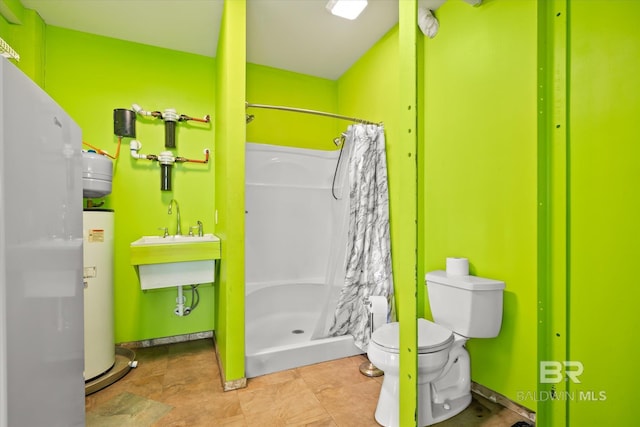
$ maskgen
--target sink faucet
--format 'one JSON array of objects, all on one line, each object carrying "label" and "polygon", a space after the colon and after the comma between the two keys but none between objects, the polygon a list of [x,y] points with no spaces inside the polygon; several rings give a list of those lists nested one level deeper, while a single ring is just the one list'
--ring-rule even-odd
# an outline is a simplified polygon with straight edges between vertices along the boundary
[{"label": "sink faucet", "polygon": [[175,199],[171,199],[170,204],[169,202],[168,214],[171,215],[172,213],[172,207],[175,202],[176,210],[177,221],[176,228],[176,235],[181,235],[181,226],[180,213],[180,209],[178,203]]},{"label": "sink faucet", "polygon": [[189,236],[194,236],[193,231],[195,229],[199,230],[198,231],[198,235],[199,237],[203,237],[203,224],[202,222],[198,220],[196,226],[193,226],[189,228]]}]

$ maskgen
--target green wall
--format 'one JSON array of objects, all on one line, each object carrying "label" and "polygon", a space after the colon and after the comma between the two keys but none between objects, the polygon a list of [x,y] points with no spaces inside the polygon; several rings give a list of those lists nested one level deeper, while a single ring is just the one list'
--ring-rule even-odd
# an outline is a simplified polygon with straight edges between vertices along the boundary
[{"label": "green wall", "polygon": [[580,385],[569,382],[568,391],[576,393],[575,400],[568,402],[568,421],[571,426],[598,425],[637,425],[634,409],[638,379],[636,364],[640,350],[636,329],[640,322],[640,312],[637,308],[640,290],[636,282],[640,235],[640,145],[637,140],[640,133],[640,81],[637,70],[640,66],[640,33],[637,26],[640,16],[640,2],[619,0],[575,0],[569,2],[569,94],[567,102],[569,123],[568,146],[568,291],[569,295],[568,316],[568,360],[579,361],[584,367]]},{"label": "green wall", "polygon": [[[537,242],[536,225],[537,167],[536,110],[537,8],[534,0],[486,1],[478,8],[459,1],[448,1],[437,12],[441,28],[436,37],[424,41],[424,96],[422,153],[424,165],[423,179],[424,191],[421,208],[424,212],[424,271],[444,269],[446,256],[466,257],[470,260],[471,274],[505,281],[503,324],[499,337],[492,339],[473,339],[468,342],[473,380],[516,401],[518,390],[537,390],[536,367],[537,266],[536,253]],[[536,410],[535,402],[527,403],[527,407]]]},{"label": "green wall", "polygon": [[0,25],[0,37],[6,41],[20,56],[20,61],[11,60],[28,76],[37,84],[42,87],[44,86],[44,58],[45,36],[45,23],[35,11],[29,9],[25,9],[18,0],[0,0]]},{"label": "green wall", "polygon": [[[401,240],[401,234],[406,224],[404,215],[411,215],[408,207],[403,204],[407,202],[404,192],[411,190],[401,186],[404,170],[402,162],[406,157],[399,136],[399,121],[398,106],[400,101],[399,90],[399,33],[397,25],[385,35],[338,80],[338,90],[340,113],[346,115],[384,124],[387,152],[390,206],[390,223],[392,254],[392,267],[394,274],[394,283],[395,293],[400,295],[396,299],[396,308],[401,311],[403,289],[407,289],[409,294],[413,294],[412,289],[413,277],[407,283],[402,276],[398,277],[399,272],[402,272],[408,261],[401,255],[408,243]],[[415,193],[409,196],[415,198]],[[412,264],[410,258],[408,264]]]},{"label": "green wall", "polygon": [[[113,108],[130,108],[134,102],[149,111],[175,108],[180,113],[198,117],[208,114],[215,118],[215,59],[138,44],[55,27],[46,26],[46,90],[74,119],[82,128],[84,141],[115,154],[118,140],[113,133]],[[125,139],[114,168],[113,191],[107,198],[106,207],[115,209],[115,269],[114,273],[115,315],[115,342],[126,342],[210,330],[214,329],[214,294],[212,285],[200,286],[200,306],[188,316],[180,318],[173,314],[177,294],[175,288],[141,292],[136,272],[129,259],[129,244],[143,235],[159,235],[158,227],[168,227],[171,234],[175,229],[175,215],[167,215],[168,203],[173,197],[180,203],[183,231],[200,220],[204,223],[204,232],[214,232],[214,164],[184,163],[173,167],[173,190],[165,192],[160,190],[160,170],[157,162],[133,159],[129,153],[129,139]],[[204,148],[215,149],[213,124],[178,123],[174,154],[189,158],[204,159]],[[155,155],[164,150],[164,123],[160,120],[138,117],[136,125],[137,138],[142,144],[142,153]]]},{"label": "green wall", "polygon": [[338,80],[339,108],[341,114],[371,121],[384,123],[386,140],[389,184],[390,223],[392,262],[396,308],[401,327],[400,343],[401,349],[400,421],[402,425],[415,425],[416,391],[416,262],[416,107],[415,29],[415,2],[404,2],[399,24],[385,35]]},{"label": "green wall", "polygon": [[[247,99],[248,103],[291,107],[331,112],[336,112],[338,108],[337,85],[336,81],[311,76],[254,64],[247,64]],[[256,117],[247,127],[247,141],[278,145],[327,150],[337,149],[332,140],[342,131],[345,122],[314,115],[249,107],[246,112]]]},{"label": "green wall", "polygon": [[215,287],[217,300],[216,327],[216,335],[225,388],[237,388],[243,384],[244,372],[244,299],[245,295],[244,276],[244,185],[246,126],[245,122],[246,74],[245,70],[246,58],[246,2],[242,0],[225,2],[218,45],[217,56],[216,105],[218,113],[215,120],[216,128],[215,166],[216,170],[216,233],[220,237],[222,252],[219,273],[220,281]]}]

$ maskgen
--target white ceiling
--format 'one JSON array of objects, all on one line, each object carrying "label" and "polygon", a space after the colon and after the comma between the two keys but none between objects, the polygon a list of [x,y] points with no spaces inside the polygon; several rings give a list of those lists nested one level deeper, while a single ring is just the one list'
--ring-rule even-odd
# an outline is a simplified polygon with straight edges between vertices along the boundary
[{"label": "white ceiling", "polygon": [[[351,21],[333,16],[325,8],[326,0],[247,0],[247,58],[248,62],[330,79],[337,79],[389,30],[398,22],[398,0],[369,0],[369,5],[357,20]],[[104,36],[208,56],[215,57],[224,0],[20,0],[26,8],[36,10],[47,24]]]}]

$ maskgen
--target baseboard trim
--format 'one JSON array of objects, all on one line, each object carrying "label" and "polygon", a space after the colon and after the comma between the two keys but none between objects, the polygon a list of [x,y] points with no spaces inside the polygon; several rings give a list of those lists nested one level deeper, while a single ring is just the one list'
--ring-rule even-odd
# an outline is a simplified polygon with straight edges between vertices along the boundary
[{"label": "baseboard trim", "polygon": [[471,383],[471,391],[518,414],[523,417],[526,418],[535,424],[536,420],[536,413],[525,407],[509,399],[505,396],[473,381]]},{"label": "baseboard trim", "polygon": [[164,337],[138,341],[127,342],[116,344],[122,347],[131,349],[151,347],[160,345],[171,344],[202,339],[213,338],[213,331],[203,331],[194,333]]},{"label": "baseboard trim", "polygon": [[222,383],[223,391],[231,391],[247,387],[247,381],[246,377],[238,379],[227,381],[225,377],[225,372],[222,365],[217,343],[214,331],[213,336],[213,340],[215,352]]}]

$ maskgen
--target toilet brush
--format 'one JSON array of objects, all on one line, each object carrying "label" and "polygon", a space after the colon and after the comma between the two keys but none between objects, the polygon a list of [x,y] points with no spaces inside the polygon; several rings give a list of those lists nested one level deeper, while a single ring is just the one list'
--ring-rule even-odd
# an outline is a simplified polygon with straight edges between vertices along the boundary
[{"label": "toilet brush", "polygon": [[[360,365],[359,369],[362,374],[369,377],[377,377],[381,376],[385,373],[375,366],[371,361],[367,360]],[[371,301],[367,299],[366,302],[369,307],[369,316],[370,336],[372,336],[374,331],[374,327],[373,318],[374,318]]]}]

